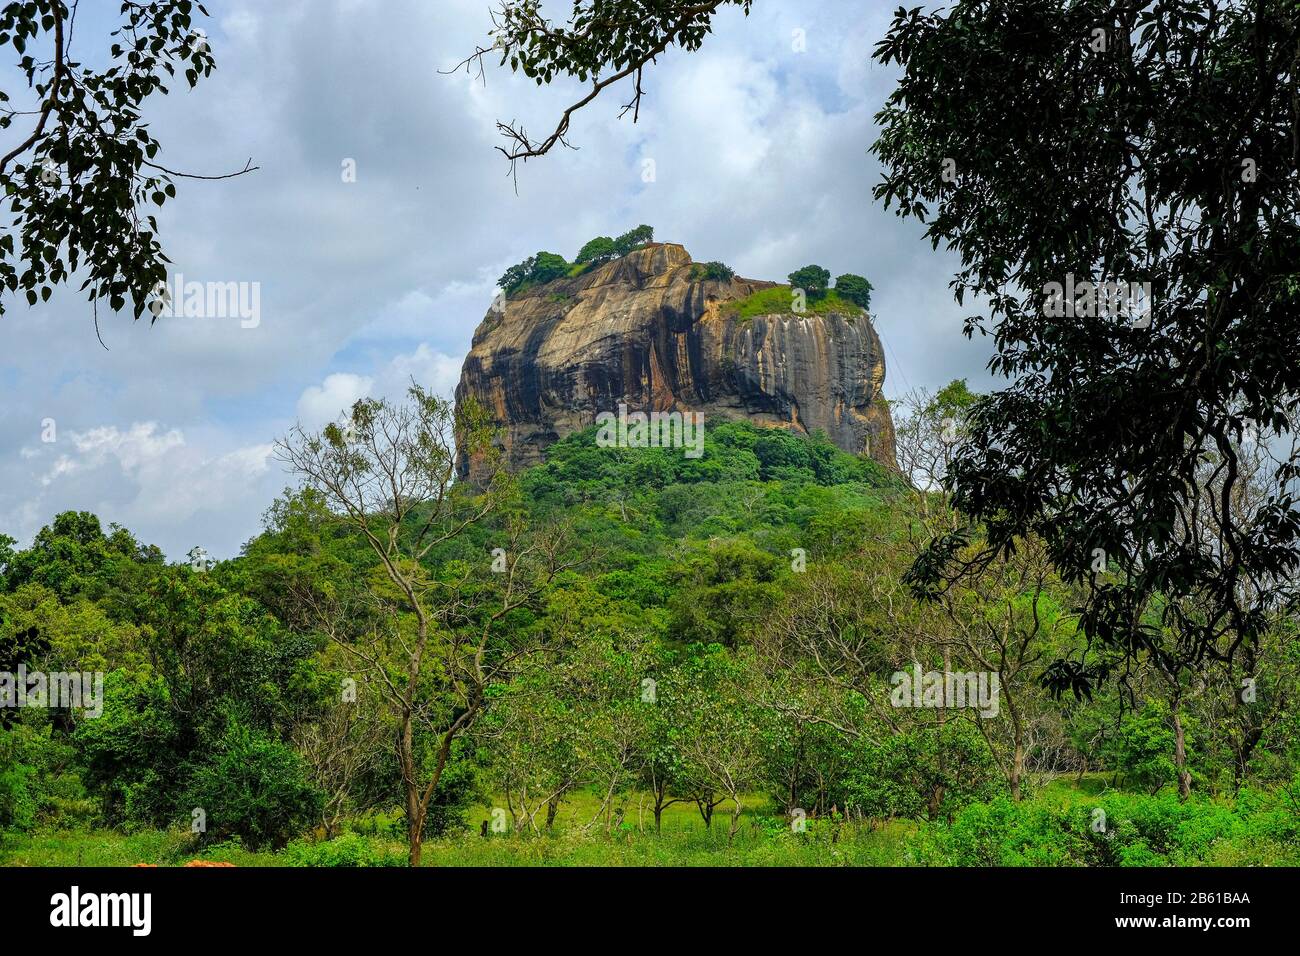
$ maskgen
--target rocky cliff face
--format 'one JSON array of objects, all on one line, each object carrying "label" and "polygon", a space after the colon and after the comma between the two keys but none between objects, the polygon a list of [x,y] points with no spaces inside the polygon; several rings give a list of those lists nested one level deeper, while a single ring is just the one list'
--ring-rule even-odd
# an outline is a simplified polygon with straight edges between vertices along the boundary
[{"label": "rocky cliff face", "polygon": [[[844,451],[866,454],[895,471],[892,421],[881,395],[885,372],[882,345],[866,313],[740,316],[726,306],[774,283],[736,278],[730,281],[702,280],[683,246],[658,242],[576,277],[526,289],[508,300],[503,311],[490,311],[476,331],[456,392],[457,401],[476,397],[499,425],[507,465],[516,470],[540,461],[546,445],[595,423],[599,412],[616,412],[621,402],[631,411],[692,411],[808,433],[821,429]],[[460,472],[474,479],[474,463],[462,458]]]}]

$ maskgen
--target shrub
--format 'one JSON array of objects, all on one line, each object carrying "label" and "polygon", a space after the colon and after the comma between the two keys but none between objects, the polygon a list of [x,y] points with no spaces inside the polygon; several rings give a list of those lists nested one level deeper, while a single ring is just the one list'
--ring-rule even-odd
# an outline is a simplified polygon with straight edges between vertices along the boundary
[{"label": "shrub", "polygon": [[[861,752],[853,762],[845,777],[851,806],[870,816],[890,816],[920,819],[930,816],[947,817],[970,804],[991,799],[1005,789],[989,747],[976,728],[966,721],[953,721],[946,724],[909,729],[882,737],[878,742],[861,745]],[[938,808],[932,807],[931,800],[941,794]]]},{"label": "shrub", "polygon": [[1173,866],[1201,865],[1219,860],[1250,862],[1261,859],[1285,860],[1285,845],[1291,833],[1277,818],[1244,798],[1234,807],[1199,799],[1181,802],[1171,793],[1155,796],[1115,793],[1071,806],[1056,806],[1033,800],[1017,804],[1003,797],[986,804],[969,805],[957,813],[950,825],[932,824],[919,834],[914,848],[925,863],[962,866]]},{"label": "shrub", "polygon": [[830,272],[819,265],[808,265],[791,273],[788,278],[791,286],[804,291],[808,299],[814,301],[825,296],[829,288],[830,280]]},{"label": "shrub", "polygon": [[873,290],[872,284],[866,278],[853,274],[845,274],[838,277],[835,281],[835,291],[840,297],[857,305],[865,310],[869,308],[871,294]]},{"label": "shrub", "polygon": [[612,238],[608,237],[596,237],[585,244],[575,258],[575,263],[580,264],[606,262],[618,257],[619,253]]},{"label": "shrub", "polygon": [[407,865],[407,858],[404,852],[355,833],[346,833],[332,840],[319,842],[295,841],[287,845],[284,852],[284,859],[291,867],[306,867],[356,868],[367,867],[398,867]]},{"label": "shrub", "polygon": [[543,251],[536,254],[530,281],[539,284],[543,284],[567,275],[570,265],[562,256]]},{"label": "shrub", "polygon": [[498,285],[507,295],[511,295],[528,281],[535,265],[535,257],[529,257],[521,262],[509,267],[498,280]]},{"label": "shrub", "polygon": [[[1174,746],[1174,731],[1168,704],[1160,700],[1150,700],[1136,713],[1126,713],[1122,719],[1117,742],[1116,767],[1122,772],[1126,784],[1140,786],[1154,793],[1166,785],[1177,784],[1177,770],[1173,760]],[[1188,757],[1196,752],[1193,742],[1195,723],[1187,714],[1183,719]]]},{"label": "shrub", "polygon": [[735,275],[734,270],[719,260],[696,264],[694,272],[697,278],[716,281],[731,281]]},{"label": "shrub", "polygon": [[225,734],[218,743],[214,758],[195,772],[187,796],[187,806],[204,808],[206,820],[205,842],[239,837],[248,848],[256,849],[268,845],[279,847],[312,824],[317,817],[322,796],[310,783],[302,759],[290,746],[232,720]]},{"label": "shrub", "polygon": [[613,241],[616,257],[621,257],[648,243],[653,241],[653,230],[651,226],[642,224],[618,237]]},{"label": "shrub", "polygon": [[509,297],[529,285],[542,284],[568,275],[571,267],[563,257],[553,253],[542,251],[505,271],[498,281],[498,285]]}]

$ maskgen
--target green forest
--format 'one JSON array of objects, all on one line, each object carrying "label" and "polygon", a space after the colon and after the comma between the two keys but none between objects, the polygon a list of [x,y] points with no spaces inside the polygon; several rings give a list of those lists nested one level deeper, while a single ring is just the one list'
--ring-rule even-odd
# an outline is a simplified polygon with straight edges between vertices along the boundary
[{"label": "green forest", "polygon": [[[1300,861],[1300,654],[1295,615],[1267,608],[1263,635],[1237,655],[1181,654],[1172,602],[1194,618],[1197,594],[1157,597],[1144,608],[1144,647],[1092,646],[1074,608],[1114,573],[1101,558],[1067,581],[1032,535],[935,589],[915,573],[933,539],[965,525],[940,481],[978,399],[961,381],[891,403],[901,476],[814,436],[712,419],[699,459],[670,448],[598,448],[592,428],[550,445],[544,463],[513,476],[493,465],[491,433],[474,407],[455,408],[414,385],[404,402],[364,399],[320,433],[294,429],[277,447],[296,482],[266,508],[262,530],[233,560],[168,563],[160,550],[87,512],[57,514],[25,550],[0,537],[0,671],[102,672],[98,706],[0,708],[0,863],[12,865],[176,865],[194,861],[293,866],[517,865],[522,864],[1009,866],[1297,865]],[[980,675],[979,708],[922,679],[929,673]],[[475,487],[454,479],[457,442],[485,460],[491,478]],[[1250,494],[1252,450],[1240,447],[1242,495]],[[962,546],[974,555],[988,542],[976,529]],[[1086,659],[1090,680],[1058,679]]]}]

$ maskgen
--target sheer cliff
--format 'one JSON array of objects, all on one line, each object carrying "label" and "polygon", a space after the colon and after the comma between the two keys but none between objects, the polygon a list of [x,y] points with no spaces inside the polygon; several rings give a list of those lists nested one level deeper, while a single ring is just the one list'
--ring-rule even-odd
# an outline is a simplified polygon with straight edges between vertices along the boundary
[{"label": "sheer cliff", "polygon": [[[507,465],[514,470],[539,462],[546,445],[595,423],[599,412],[615,412],[621,402],[631,411],[692,411],[808,433],[822,430],[844,451],[866,454],[895,471],[892,422],[882,396],[885,368],[882,345],[867,313],[850,305],[841,312],[753,314],[738,304],[774,283],[749,279],[708,280],[681,245],[656,242],[579,275],[524,289],[490,311],[476,331],[456,392],[458,402],[473,396],[488,410],[498,427]],[[461,475],[474,477],[474,463],[462,457]]]}]

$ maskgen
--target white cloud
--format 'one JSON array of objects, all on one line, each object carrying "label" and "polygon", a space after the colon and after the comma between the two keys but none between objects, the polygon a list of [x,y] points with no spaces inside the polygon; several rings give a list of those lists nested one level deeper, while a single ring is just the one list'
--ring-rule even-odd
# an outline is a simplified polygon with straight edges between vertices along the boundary
[{"label": "white cloud", "polygon": [[188,444],[182,431],[152,422],[136,422],[124,429],[108,424],[80,432],[73,431],[39,450],[28,476],[28,498],[0,517],[25,540],[61,510],[95,511],[105,523],[114,521],[133,530],[152,529],[148,539],[163,544],[172,555],[186,549],[191,538],[204,537],[229,554],[241,544],[249,529],[229,526],[229,511],[245,507],[250,495],[268,495],[267,480],[274,477],[270,466],[273,444],[259,443],[218,452]]},{"label": "white cloud", "polygon": [[348,373],[335,373],[328,376],[321,385],[307,388],[297,402],[297,416],[305,429],[317,429],[332,421],[338,421],[343,411],[349,408],[358,400],[369,395],[375,381],[369,377]]},{"label": "white cloud", "polygon": [[384,394],[392,399],[403,395],[412,380],[443,397],[451,398],[459,378],[463,358],[432,350],[427,343],[421,343],[413,353],[396,356],[385,370],[381,380]]},{"label": "white cloud", "polygon": [[[30,309],[9,295],[0,329],[0,375],[7,401],[0,423],[0,530],[26,540],[61,509],[87,507],[180,557],[196,542],[224,558],[259,529],[258,518],[287,478],[267,455],[295,417],[322,426],[363,394],[400,397],[410,377],[448,395],[503,267],[543,248],[571,255],[588,239],[649,222],[661,239],[683,242],[698,259],[721,259],[749,277],[778,279],[807,262],[865,275],[875,283],[881,335],[904,367],[890,367],[887,387],[941,384],[959,373],[981,383],[986,349],[961,339],[961,311],[945,292],[952,260],[932,253],[916,227],[873,204],[872,116],[889,89],[890,71],[869,65],[870,50],[888,22],[890,8],[836,0],[804,8],[758,3],[748,18],[728,8],[697,55],[671,49],[647,75],[639,124],[617,116],[629,89],[613,88],[575,116],[569,139],[576,145],[519,168],[518,192],[499,153],[496,120],[516,120],[538,133],[551,128],[580,85],[542,87],[489,65],[486,80],[441,73],[482,41],[490,24],[483,0],[319,0],[274,4],[259,0],[213,0],[208,31],[219,66],[197,88],[148,101],[149,119],[169,167],[207,174],[239,168],[250,155],[260,171],[221,182],[178,181],[179,198],[160,212],[160,235],[177,271],[193,279],[260,281],[262,321],[254,330],[219,321],[137,322],[100,310],[101,349],[86,301],[71,288]],[[115,6],[83,4],[75,38],[79,51],[104,42]],[[40,444],[41,421],[58,421],[58,443]],[[641,182],[643,156],[657,159],[657,182]],[[806,30],[807,53],[791,51],[791,29]],[[357,181],[344,183],[340,163],[357,161]]]}]

